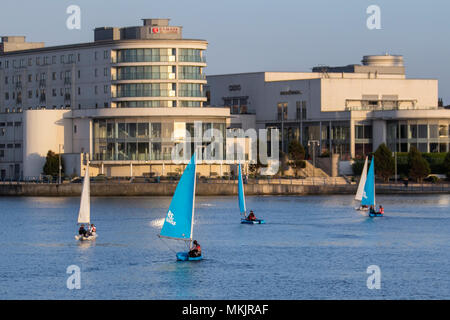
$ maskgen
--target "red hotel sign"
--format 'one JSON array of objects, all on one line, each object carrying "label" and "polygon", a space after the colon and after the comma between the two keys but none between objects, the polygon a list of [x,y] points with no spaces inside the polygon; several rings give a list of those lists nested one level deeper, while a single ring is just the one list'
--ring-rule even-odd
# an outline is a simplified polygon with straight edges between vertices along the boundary
[{"label": "red hotel sign", "polygon": [[176,34],[179,32],[179,28],[177,27],[151,27],[150,29],[150,33],[155,34]]}]

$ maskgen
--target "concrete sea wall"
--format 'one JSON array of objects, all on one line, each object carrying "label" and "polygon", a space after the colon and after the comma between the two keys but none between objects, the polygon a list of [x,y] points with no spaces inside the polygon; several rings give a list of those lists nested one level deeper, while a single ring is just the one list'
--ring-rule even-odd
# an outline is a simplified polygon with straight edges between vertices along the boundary
[{"label": "concrete sea wall", "polygon": [[[353,184],[337,185],[309,185],[287,184],[245,184],[245,191],[246,195],[312,195],[335,194],[355,194],[357,186]],[[176,183],[91,183],[91,196],[172,196],[176,187]],[[0,184],[0,196],[80,196],[81,192],[81,184],[39,184],[23,183],[21,184]],[[233,183],[209,183],[197,182],[196,195],[201,196],[217,196],[221,195],[228,196],[237,195],[237,184]],[[379,186],[377,189],[377,194],[401,193],[407,194],[440,193],[450,193],[449,188],[417,188],[411,187],[405,188],[400,186],[395,188]]]}]

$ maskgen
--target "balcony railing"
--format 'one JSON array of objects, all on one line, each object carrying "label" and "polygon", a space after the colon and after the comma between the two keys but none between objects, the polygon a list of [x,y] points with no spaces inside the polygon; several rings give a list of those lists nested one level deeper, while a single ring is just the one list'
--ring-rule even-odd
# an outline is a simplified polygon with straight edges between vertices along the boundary
[{"label": "balcony railing", "polygon": [[437,107],[429,106],[417,106],[417,100],[412,99],[406,100],[365,100],[351,99],[347,99],[345,109],[347,111],[378,111],[401,110],[428,110],[437,109]]},{"label": "balcony railing", "polygon": [[111,63],[126,63],[145,62],[175,62],[176,60],[176,56],[172,55],[163,56],[147,55],[135,55],[137,56],[132,56],[112,57],[111,59]]},{"label": "balcony railing", "polygon": [[205,80],[206,78],[207,77],[203,74],[195,73],[179,73],[179,79],[182,80]]},{"label": "balcony railing", "polygon": [[112,98],[133,97],[168,97],[176,95],[174,90],[136,90],[138,91],[117,92],[113,92],[112,94]]},{"label": "balcony railing", "polygon": [[201,91],[197,91],[183,90],[179,90],[179,97],[205,97],[205,94]]},{"label": "balcony railing", "polygon": [[179,58],[179,62],[191,62],[206,63],[206,57],[202,56],[194,55],[179,55],[178,58]]},{"label": "balcony railing", "polygon": [[112,80],[165,80],[171,80],[176,78],[176,77],[175,73],[161,73],[145,72],[142,72],[138,73],[127,73],[115,74],[111,76]]}]

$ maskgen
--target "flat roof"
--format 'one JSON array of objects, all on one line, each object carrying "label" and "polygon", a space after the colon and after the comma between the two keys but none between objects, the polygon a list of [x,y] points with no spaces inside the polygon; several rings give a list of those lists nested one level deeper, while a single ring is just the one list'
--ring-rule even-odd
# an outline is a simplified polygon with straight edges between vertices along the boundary
[{"label": "flat roof", "polygon": [[72,49],[76,49],[93,47],[100,46],[107,46],[121,44],[130,44],[137,43],[135,44],[150,42],[150,43],[163,42],[181,42],[185,41],[190,42],[200,42],[207,43],[207,40],[195,39],[131,39],[129,40],[108,40],[73,44],[53,46],[46,47],[21,50],[7,52],[0,54],[0,57],[7,56],[23,54],[30,54],[49,51],[65,50]]}]

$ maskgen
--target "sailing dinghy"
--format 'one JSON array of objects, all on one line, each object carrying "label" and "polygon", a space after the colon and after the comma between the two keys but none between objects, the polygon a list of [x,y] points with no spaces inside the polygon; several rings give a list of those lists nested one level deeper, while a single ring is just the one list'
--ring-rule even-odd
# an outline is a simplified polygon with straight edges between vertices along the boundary
[{"label": "sailing dinghy", "polygon": [[[365,184],[367,179],[367,172],[368,158],[367,155],[365,161],[361,176],[356,195],[355,196],[355,200],[360,201],[361,201],[363,196]],[[360,207],[356,208],[355,209],[355,210],[362,211],[367,211],[370,209],[366,206],[363,206],[361,203]]]},{"label": "sailing dinghy", "polygon": [[361,203],[361,205],[365,205],[369,207],[371,206],[375,209],[373,211],[369,211],[369,216],[372,217],[379,217],[383,216],[383,213],[375,211],[376,204],[375,197],[375,179],[374,166],[375,160],[373,156],[372,158],[368,172]]},{"label": "sailing dinghy", "polygon": [[194,257],[190,256],[189,252],[191,249],[193,238],[194,217],[195,211],[196,168],[196,154],[195,152],[189,163],[185,169],[177,186],[170,205],[160,233],[158,236],[161,238],[166,238],[179,241],[183,241],[187,244],[189,251],[187,252],[178,252],[176,255],[178,261],[198,261],[203,259],[202,255]]},{"label": "sailing dinghy", "polygon": [[[87,224],[89,227],[90,221],[90,186],[89,167],[89,163],[86,168],[85,175],[83,181],[81,197],[80,204],[78,219],[78,224]],[[80,241],[93,240],[97,237],[97,233],[93,232],[91,236],[75,235],[75,239]]]},{"label": "sailing dinghy", "polygon": [[241,218],[241,223],[244,224],[264,224],[266,220],[258,219],[250,220],[246,214],[246,206],[243,181],[241,165],[239,162],[238,187],[238,194],[240,213],[243,218]]}]

